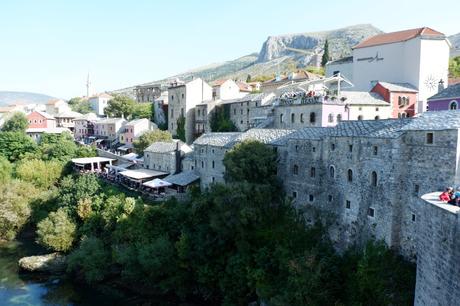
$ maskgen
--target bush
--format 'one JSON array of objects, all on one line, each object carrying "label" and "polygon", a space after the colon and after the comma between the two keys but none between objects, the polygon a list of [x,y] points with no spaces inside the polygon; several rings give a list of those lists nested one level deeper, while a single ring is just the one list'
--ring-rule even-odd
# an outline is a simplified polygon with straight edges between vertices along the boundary
[{"label": "bush", "polygon": [[16,175],[21,179],[32,183],[38,187],[43,188],[48,188],[57,183],[58,179],[61,177],[63,170],[63,164],[58,161],[45,161],[37,159],[31,160],[25,160],[20,162],[16,169]]},{"label": "bush", "polygon": [[6,157],[9,161],[13,162],[18,160],[28,153],[36,153],[37,147],[36,143],[28,136],[21,132],[0,132],[0,155]]},{"label": "bush", "polygon": [[50,213],[48,217],[38,223],[37,228],[37,235],[38,237],[37,242],[49,249],[56,251],[67,251],[71,249],[76,235],[76,224],[70,217],[66,210],[61,208],[54,212]]},{"label": "bush", "polygon": [[9,182],[0,184],[0,239],[10,240],[14,239],[16,235],[28,221],[31,211],[29,203],[33,197],[37,195],[37,190],[30,184],[15,180]]},{"label": "bush", "polygon": [[12,167],[11,163],[5,158],[6,157],[0,156],[0,183],[3,184],[10,180],[12,172]]}]

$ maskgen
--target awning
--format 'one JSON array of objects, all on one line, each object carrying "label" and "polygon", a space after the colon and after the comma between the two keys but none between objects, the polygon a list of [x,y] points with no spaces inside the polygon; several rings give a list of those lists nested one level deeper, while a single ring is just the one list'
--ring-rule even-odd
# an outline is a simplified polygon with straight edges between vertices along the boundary
[{"label": "awning", "polygon": [[156,178],[156,179],[143,183],[143,185],[148,187],[153,188],[167,187],[172,185],[172,184],[166,181]]},{"label": "awning", "polygon": [[155,177],[167,175],[169,173],[159,171],[143,169],[137,169],[133,170],[127,170],[119,173],[122,175],[128,178],[136,180],[143,180]]},{"label": "awning", "polygon": [[176,174],[167,176],[169,177],[164,178],[164,180],[174,185],[182,186],[186,186],[200,179],[200,178],[195,172],[191,171],[186,171]]},{"label": "awning", "polygon": [[135,153],[128,153],[130,154],[123,155],[120,157],[130,160],[137,160],[139,156]]},{"label": "awning", "polygon": [[128,150],[133,149],[133,145],[129,144],[124,144],[126,145],[123,145],[117,148],[117,150],[123,151],[127,151]]},{"label": "awning", "polygon": [[106,139],[98,139],[94,142],[96,143],[100,143],[104,141]]},{"label": "awning", "polygon": [[102,157],[87,157],[85,158],[76,158],[71,160],[74,164],[78,164],[82,165],[96,163],[100,163],[114,161],[116,160],[114,159]]}]

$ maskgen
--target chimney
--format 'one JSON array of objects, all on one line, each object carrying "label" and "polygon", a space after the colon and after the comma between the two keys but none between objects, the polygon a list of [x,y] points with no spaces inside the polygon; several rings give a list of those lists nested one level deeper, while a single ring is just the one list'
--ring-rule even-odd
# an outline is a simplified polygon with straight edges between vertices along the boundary
[{"label": "chimney", "polygon": [[445,89],[444,85],[444,81],[441,79],[438,84],[438,93],[444,90]]}]

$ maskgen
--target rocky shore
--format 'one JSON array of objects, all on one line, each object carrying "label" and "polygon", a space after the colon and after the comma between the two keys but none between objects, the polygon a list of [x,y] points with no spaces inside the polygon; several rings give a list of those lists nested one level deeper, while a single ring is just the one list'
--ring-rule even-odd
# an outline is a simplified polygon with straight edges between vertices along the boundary
[{"label": "rocky shore", "polygon": [[31,272],[50,273],[54,274],[66,272],[65,271],[67,265],[66,262],[66,256],[63,255],[57,252],[49,254],[34,256],[30,256],[21,258],[18,262],[19,268],[23,271]]}]

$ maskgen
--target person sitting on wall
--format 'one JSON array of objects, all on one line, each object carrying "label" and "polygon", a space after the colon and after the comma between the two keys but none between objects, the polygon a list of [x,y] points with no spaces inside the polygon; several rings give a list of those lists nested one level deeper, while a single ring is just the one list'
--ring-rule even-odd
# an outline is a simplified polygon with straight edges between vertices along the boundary
[{"label": "person sitting on wall", "polygon": [[453,188],[451,187],[447,187],[444,192],[441,193],[439,197],[440,201],[452,204],[454,204],[450,202],[453,200]]},{"label": "person sitting on wall", "polygon": [[455,193],[453,194],[452,198],[452,202],[448,202],[451,204],[458,206],[460,206],[460,187],[457,187],[457,189]]}]

